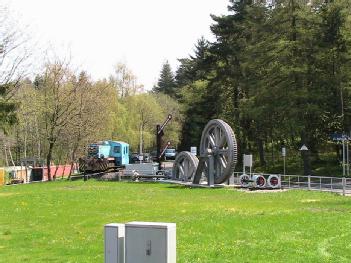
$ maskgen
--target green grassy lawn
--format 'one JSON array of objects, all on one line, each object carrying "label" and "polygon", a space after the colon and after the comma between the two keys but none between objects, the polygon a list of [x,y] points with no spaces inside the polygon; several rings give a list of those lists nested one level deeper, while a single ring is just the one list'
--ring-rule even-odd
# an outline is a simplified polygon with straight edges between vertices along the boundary
[{"label": "green grassy lawn", "polygon": [[229,189],[192,189],[166,184],[138,183],[99,182],[92,180],[86,182],[79,181],[73,182],[62,181],[56,182],[0,187],[0,262],[103,262],[103,225],[113,222],[147,221],[177,222],[177,262],[337,262],[351,262],[351,198],[328,193],[301,191],[291,191],[272,193],[264,193],[260,192],[250,193]]}]

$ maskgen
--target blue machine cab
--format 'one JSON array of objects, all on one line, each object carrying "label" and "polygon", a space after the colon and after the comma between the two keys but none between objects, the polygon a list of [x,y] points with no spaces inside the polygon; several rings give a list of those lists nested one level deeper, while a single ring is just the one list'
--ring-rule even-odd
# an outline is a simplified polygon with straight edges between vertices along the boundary
[{"label": "blue machine cab", "polygon": [[124,166],[128,164],[129,164],[129,144],[121,141],[117,141],[107,140],[108,141],[103,141],[91,144],[88,147],[88,157],[104,158],[108,158],[109,163],[114,163],[115,166]]}]

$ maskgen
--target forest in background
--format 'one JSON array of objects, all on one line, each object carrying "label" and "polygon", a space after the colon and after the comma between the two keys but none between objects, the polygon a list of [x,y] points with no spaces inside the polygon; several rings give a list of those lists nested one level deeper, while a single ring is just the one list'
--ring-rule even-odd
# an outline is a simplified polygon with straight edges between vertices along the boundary
[{"label": "forest in background", "polygon": [[[323,155],[334,152],[333,165],[337,165],[340,158],[340,147],[330,138],[334,133],[350,135],[350,83],[351,77],[350,66],[351,2],[344,0],[325,1],[282,0],[266,3],[267,1],[231,0],[228,7],[230,15],[212,16],[214,22],[210,28],[216,39],[213,43],[203,38],[198,41],[192,56],[180,59],[180,64],[167,88],[162,91],[176,99],[184,106],[184,120],[181,147],[187,149],[192,145],[198,145],[202,129],[208,120],[215,118],[225,119],[234,129],[239,143],[239,153],[253,153],[262,169],[266,170],[281,158],[280,149],[285,146],[288,150],[288,156],[299,159],[303,166],[305,174],[312,174],[311,161],[323,166]],[[305,154],[299,152],[301,145],[306,145],[309,151]],[[169,70],[169,65],[165,64],[163,70],[164,76]]]},{"label": "forest in background", "polygon": [[[322,162],[325,153],[335,152],[335,165],[340,157],[340,148],[330,139],[333,133],[350,133],[350,54],[351,26],[350,3],[346,0],[323,1],[277,0],[274,5],[267,5],[266,1],[230,0],[228,4],[229,15],[212,16],[213,22],[211,30],[217,40],[210,42],[203,38],[199,39],[191,56],[179,59],[180,64],[174,73],[167,62],[163,65],[158,83],[151,92],[144,92],[132,72],[123,64],[117,64],[115,74],[99,81],[92,81],[88,72],[75,72],[65,60],[48,61],[43,70],[32,80],[23,77],[16,65],[20,62],[7,55],[21,47],[15,44],[19,38],[1,23],[3,42],[0,52],[10,62],[1,64],[0,118],[2,129],[6,131],[2,136],[3,144],[10,148],[15,158],[33,157],[51,159],[57,162],[71,161],[84,153],[84,146],[93,141],[109,139],[123,140],[131,144],[133,151],[138,151],[141,129],[146,150],[153,150],[155,125],[162,122],[169,112],[175,117],[167,128],[165,141],[169,140],[180,150],[189,150],[190,146],[198,146],[204,126],[210,119],[220,118],[232,125],[238,140],[240,153],[253,153],[262,169],[269,169],[277,160],[282,146],[288,148],[288,154],[302,160],[305,174],[313,174],[311,162]],[[309,148],[309,154],[300,155],[298,149],[304,144]]]}]

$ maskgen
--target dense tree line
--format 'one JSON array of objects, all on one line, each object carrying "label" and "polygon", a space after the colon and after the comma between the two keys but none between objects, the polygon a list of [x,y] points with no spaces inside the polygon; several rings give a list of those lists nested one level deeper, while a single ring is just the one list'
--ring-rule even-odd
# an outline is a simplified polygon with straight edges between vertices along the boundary
[{"label": "dense tree line", "polygon": [[[221,16],[212,16],[214,22],[210,29],[217,40],[211,43],[202,38],[196,43],[194,55],[180,60],[180,65],[176,72],[172,92],[164,88],[164,92],[178,99],[183,105],[185,119],[182,134],[181,148],[188,150],[191,145],[198,145],[202,129],[208,120],[214,118],[223,118],[234,128],[239,140],[241,153],[250,152],[258,156],[261,166],[267,165],[267,153],[269,148],[279,148],[283,145],[297,150],[303,144],[307,145],[314,160],[319,159],[319,155],[329,144],[331,134],[336,132],[349,134],[351,126],[350,113],[350,79],[350,28],[351,24],[350,5],[347,0],[318,1],[277,0],[274,5],[267,5],[266,1],[230,0],[228,8],[230,14]],[[303,157],[305,173],[310,173],[310,158],[306,153]]]}]

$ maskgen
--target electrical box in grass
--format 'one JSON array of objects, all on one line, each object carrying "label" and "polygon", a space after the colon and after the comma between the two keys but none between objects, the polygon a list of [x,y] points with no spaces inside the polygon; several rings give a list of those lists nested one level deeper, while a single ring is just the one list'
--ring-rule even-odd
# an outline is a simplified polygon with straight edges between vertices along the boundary
[{"label": "electrical box in grass", "polygon": [[125,250],[126,248],[125,257],[126,263],[176,263],[176,223],[141,222],[131,222],[126,224],[125,225],[125,234],[126,238],[125,243]]},{"label": "electrical box in grass", "polygon": [[125,225],[123,224],[112,223],[110,224],[105,225],[104,230],[104,241],[105,245],[104,258],[104,262],[107,263],[125,263],[125,256],[124,258],[125,250]]}]

